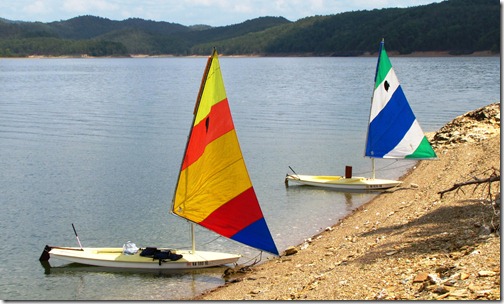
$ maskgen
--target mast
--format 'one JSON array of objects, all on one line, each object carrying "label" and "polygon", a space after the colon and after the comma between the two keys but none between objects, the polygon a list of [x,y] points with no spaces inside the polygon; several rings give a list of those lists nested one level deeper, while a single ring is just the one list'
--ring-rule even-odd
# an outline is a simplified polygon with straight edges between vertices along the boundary
[{"label": "mast", "polygon": [[372,164],[372,177],[370,178],[375,179],[375,158],[371,158]]},{"label": "mast", "polygon": [[[383,37],[379,48],[378,57],[374,80],[374,85],[373,92],[371,98],[370,109],[369,113],[368,126],[368,131],[366,137],[366,145],[368,144],[369,130],[369,125],[371,122],[371,113],[373,105],[374,99],[374,92],[376,88],[376,80],[377,80],[380,63],[380,61],[383,45],[384,47],[384,39]],[[371,158],[372,172],[371,178],[375,180],[375,158],[371,156],[368,156]],[[365,153],[363,154],[366,154],[366,149],[365,147]]]},{"label": "mast", "polygon": [[[210,68],[211,68],[212,60],[216,53],[216,49],[214,48],[211,56],[208,57],[207,62],[201,82],[200,87],[195,105],[193,112],[193,118],[190,130],[184,151],[181,163],[180,165],[179,174],[177,178],[177,182],[175,186],[175,189],[172,200],[171,213],[178,216],[174,211],[175,199],[184,162],[187,151],[189,144],[189,140],[191,137],[194,125],[204,89]],[[195,241],[195,235],[194,222],[190,221],[191,220],[185,219],[191,222],[191,232],[192,252],[194,255],[196,246]]]},{"label": "mast", "polygon": [[194,233],[195,228],[195,224],[191,222],[191,234],[192,252],[190,253],[194,254],[196,250],[195,237],[195,231]]}]

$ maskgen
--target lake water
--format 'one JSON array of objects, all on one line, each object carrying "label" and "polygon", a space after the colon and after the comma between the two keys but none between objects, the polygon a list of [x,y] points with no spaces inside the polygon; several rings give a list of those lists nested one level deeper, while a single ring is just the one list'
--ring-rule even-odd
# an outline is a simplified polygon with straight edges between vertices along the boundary
[{"label": "lake water", "polygon": [[[74,223],[84,247],[120,247],[129,240],[140,246],[188,247],[190,240],[188,223],[168,213],[206,59],[202,58],[138,58],[133,59],[0,59],[0,200],[2,207],[0,218],[0,243],[4,249],[0,259],[0,298],[6,300],[173,300],[191,297],[223,283],[222,268],[174,273],[114,271],[93,267],[73,267],[51,259],[55,268],[44,270],[38,259],[45,245],[79,246],[70,224]],[[346,164],[353,166],[354,175],[369,175],[370,160],[363,157],[366,127],[373,87],[376,58],[220,58],[221,66],[228,97],[245,160],[268,225],[280,251],[320,232],[371,199],[375,194],[346,194],[334,191],[295,186],[285,188],[284,179],[290,165],[297,173],[342,175]],[[391,57],[392,63],[413,109],[425,133],[435,131],[458,115],[500,100],[500,57],[398,58]],[[215,235],[203,229],[197,229],[198,249],[230,251],[243,254],[243,263],[259,253],[255,250]],[[412,166],[412,162],[377,161],[378,177],[397,178]]]}]

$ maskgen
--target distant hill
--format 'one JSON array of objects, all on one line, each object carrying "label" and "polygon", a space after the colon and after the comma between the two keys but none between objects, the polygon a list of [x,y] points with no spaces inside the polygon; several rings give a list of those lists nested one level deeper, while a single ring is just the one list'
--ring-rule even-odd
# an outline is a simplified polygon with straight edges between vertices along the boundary
[{"label": "distant hill", "polygon": [[67,39],[90,39],[99,37],[102,35],[109,34],[115,32],[129,30],[139,30],[147,33],[161,35],[169,35],[178,32],[187,32],[191,30],[187,27],[179,24],[166,22],[158,22],[149,20],[145,20],[137,18],[131,18],[121,21],[115,21],[104,18],[91,16],[81,16],[64,21],[54,22],[48,24],[51,28],[60,38]]},{"label": "distant hill", "polygon": [[47,23],[15,21],[0,18],[0,56],[22,57],[32,55],[59,56],[79,56],[83,54],[91,56],[128,56],[134,54],[159,55],[208,55],[212,47],[217,47],[221,54],[234,55],[282,55],[355,56],[375,52],[380,38],[385,38],[388,51],[403,54],[415,52],[440,51],[455,54],[470,54],[477,51],[500,53],[500,2],[496,0],[446,0],[439,3],[407,8],[394,8],[357,11],[325,16],[312,16],[292,22],[282,17],[262,17],[229,26],[213,27],[206,25],[185,26],[177,23],[162,22],[132,18],[120,21],[94,16],[80,16],[67,20]]},{"label": "distant hill", "polygon": [[387,9],[351,12],[315,19],[310,25],[292,27],[283,34],[276,37],[274,41],[267,46],[265,53],[300,53],[311,52],[325,54],[357,55],[367,52],[375,52],[377,43],[382,37],[386,40],[388,50],[393,50],[403,54],[408,54],[414,51],[448,51],[459,54],[487,50],[499,53],[500,45],[500,3],[496,0],[451,0],[427,5],[404,9]]}]

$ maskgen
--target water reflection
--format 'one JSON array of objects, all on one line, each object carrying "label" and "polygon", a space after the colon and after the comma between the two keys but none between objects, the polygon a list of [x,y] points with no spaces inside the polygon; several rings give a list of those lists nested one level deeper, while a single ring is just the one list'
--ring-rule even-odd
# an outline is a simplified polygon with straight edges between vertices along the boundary
[{"label": "water reflection", "polygon": [[[201,293],[205,290],[214,288],[225,283],[223,276],[227,267],[217,267],[187,270],[167,269],[160,270],[156,269],[126,269],[110,267],[102,267],[85,265],[77,263],[71,263],[58,266],[51,266],[47,262],[40,262],[44,270],[44,274],[47,278],[72,281],[71,288],[77,294],[81,294],[74,299],[97,299],[101,300],[106,299],[118,299],[141,300],[150,299],[154,300],[179,298],[191,298]],[[105,295],[101,292],[94,294],[90,292],[99,280],[106,280],[109,284],[113,283],[115,290],[109,292]],[[166,282],[167,287],[179,284],[183,290],[178,291],[169,288],[163,291],[170,293],[169,297],[161,292],[162,288],[161,282]],[[131,284],[121,285],[121,281],[128,282],[137,281],[140,285],[132,289]]]},{"label": "water reflection", "polygon": [[41,265],[44,269],[44,274],[48,275],[69,274],[67,273],[84,272],[107,273],[115,273],[127,276],[132,275],[144,274],[150,276],[160,277],[181,276],[192,274],[213,274],[218,273],[223,274],[228,267],[223,266],[219,267],[204,268],[198,269],[138,269],[126,268],[106,267],[94,266],[76,263],[70,263],[59,266],[51,266],[48,261],[40,261]]},{"label": "water reflection", "polygon": [[299,199],[300,196],[311,197],[318,197],[326,199],[330,197],[330,200],[337,204],[345,202],[347,212],[352,211],[359,206],[375,197],[377,195],[387,190],[347,190],[343,191],[329,187],[317,187],[306,185],[290,185],[286,183],[286,192],[288,197],[293,197],[292,202]]}]

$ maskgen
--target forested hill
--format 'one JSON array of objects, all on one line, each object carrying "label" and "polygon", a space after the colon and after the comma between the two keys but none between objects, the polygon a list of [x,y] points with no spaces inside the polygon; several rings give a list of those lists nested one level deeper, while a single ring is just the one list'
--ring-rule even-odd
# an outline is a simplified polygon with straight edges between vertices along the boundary
[{"label": "forested hill", "polygon": [[403,54],[415,52],[440,51],[455,54],[470,54],[477,51],[489,51],[500,54],[500,2],[496,0],[447,0],[437,3],[407,8],[392,8],[347,12],[333,15],[308,17],[293,22],[281,17],[261,17],[238,24],[220,27],[212,27],[205,25],[184,26],[180,24],[131,18],[123,21],[116,21],[94,16],[81,16],[67,20],[47,23],[15,21],[0,18],[0,57],[20,57],[33,55],[52,56],[128,56],[134,54],[157,55],[208,55],[212,47],[216,47],[222,55],[305,55],[328,56],[356,56],[377,51],[379,41],[385,37],[388,51]]}]

